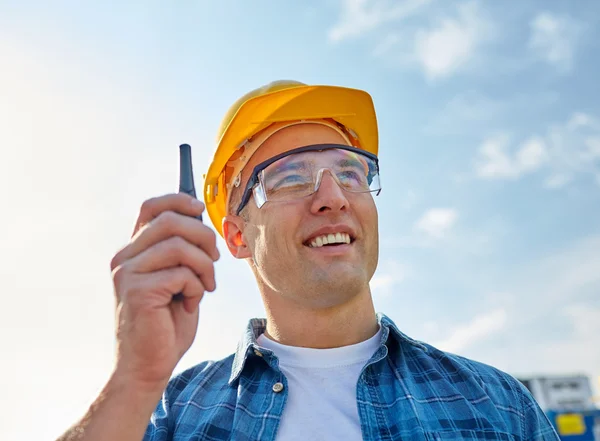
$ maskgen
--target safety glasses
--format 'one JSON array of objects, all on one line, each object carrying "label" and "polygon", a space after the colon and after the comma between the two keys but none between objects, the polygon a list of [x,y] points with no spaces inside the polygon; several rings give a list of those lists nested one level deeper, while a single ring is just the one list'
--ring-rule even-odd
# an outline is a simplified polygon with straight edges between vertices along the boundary
[{"label": "safety glasses", "polygon": [[380,192],[381,188],[379,174],[378,160],[376,156],[363,150],[350,146],[338,144],[317,144],[298,148],[275,156],[257,165],[254,169],[246,187],[236,213],[238,216],[253,195],[258,208],[262,207],[267,201],[289,201],[303,198],[311,195],[318,191],[323,175],[327,170],[342,190],[354,193]]}]

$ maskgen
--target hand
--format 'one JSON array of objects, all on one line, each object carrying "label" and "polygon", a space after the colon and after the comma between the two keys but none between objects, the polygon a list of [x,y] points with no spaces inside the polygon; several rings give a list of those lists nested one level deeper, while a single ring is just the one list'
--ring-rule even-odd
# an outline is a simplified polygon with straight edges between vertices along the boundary
[{"label": "hand", "polygon": [[[193,342],[198,324],[198,306],[205,291],[215,291],[214,263],[219,257],[214,232],[196,218],[204,211],[202,202],[182,193],[158,197],[145,201],[141,208],[130,243],[115,255],[111,264],[117,307],[117,362],[115,374],[126,381],[133,382],[143,387],[156,388],[165,386],[178,362]],[[184,294],[183,301],[172,301],[172,296],[180,292]]]}]

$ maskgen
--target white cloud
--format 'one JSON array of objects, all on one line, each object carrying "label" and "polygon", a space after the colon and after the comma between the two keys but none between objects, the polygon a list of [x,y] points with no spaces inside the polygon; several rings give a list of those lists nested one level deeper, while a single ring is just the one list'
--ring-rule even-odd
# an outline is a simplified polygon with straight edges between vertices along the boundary
[{"label": "white cloud", "polygon": [[[378,29],[373,54],[377,57],[401,62],[399,63],[421,68],[429,79],[438,79],[459,72],[472,60],[481,44],[487,41],[491,31],[491,24],[483,15],[477,1],[468,1],[453,7],[453,13],[446,12],[447,6],[442,4],[434,14],[425,14],[432,0],[343,0],[340,20],[329,32],[329,41],[338,42],[351,38],[363,36],[367,33]],[[383,26],[393,22],[393,28]],[[420,23],[414,24],[415,17]]]},{"label": "white cloud", "polygon": [[504,328],[507,320],[507,312],[503,309],[498,309],[491,312],[479,315],[474,318],[469,322],[461,326],[455,328],[447,339],[435,343],[435,346],[442,350],[455,353],[463,351],[467,347],[479,342],[500,331]]},{"label": "white cloud", "polygon": [[527,172],[535,170],[540,167],[542,163],[546,160],[547,154],[546,147],[543,141],[538,138],[531,138],[525,142],[517,153],[515,159],[517,165],[522,172]]},{"label": "white cloud", "polygon": [[513,162],[506,152],[508,141],[508,137],[504,135],[498,135],[484,141],[479,151],[479,160],[476,166],[476,172],[478,176],[490,178],[493,177],[502,177],[506,178],[515,176],[516,174]]},{"label": "white cloud", "polygon": [[576,174],[592,174],[595,178],[597,171],[595,165],[600,157],[600,122],[591,115],[579,112],[574,114],[566,123],[550,126],[545,136],[533,136],[524,141],[514,153],[510,153],[510,141],[507,135],[503,134],[491,136],[482,143],[475,161],[475,172],[478,177],[486,179],[516,179],[524,175],[542,169],[549,171],[549,176],[544,179],[544,186],[548,188],[560,188],[572,181]]},{"label": "white cloud", "polygon": [[432,238],[438,239],[444,237],[454,225],[458,217],[458,213],[456,209],[442,208],[435,208],[429,210],[416,222],[415,226],[416,230],[420,231]]},{"label": "white cloud", "polygon": [[575,48],[580,32],[580,26],[571,19],[565,16],[560,16],[547,12],[541,12],[530,22],[531,33],[529,41],[529,47],[538,57],[562,71],[568,71],[573,67],[575,52]]},{"label": "white cloud", "polygon": [[577,175],[588,174],[596,175],[597,171],[597,163],[600,156],[600,121],[591,115],[583,113],[575,113],[566,124],[559,124],[551,126],[546,137],[549,148],[550,161],[549,165],[553,173],[563,175],[567,181]]},{"label": "white cloud", "polygon": [[476,172],[479,177],[486,178],[517,178],[523,174],[537,170],[547,159],[547,148],[544,142],[538,137],[533,137],[525,141],[518,150],[512,157],[507,151],[509,138],[505,135],[496,135],[496,136],[486,140],[481,147],[479,153],[479,157],[476,163]]},{"label": "white cloud", "polygon": [[580,112],[575,112],[571,117],[567,123],[566,128],[570,130],[574,130],[581,127],[592,127],[598,129],[600,126],[597,121],[594,120],[590,115]]},{"label": "white cloud", "polygon": [[417,13],[425,6],[431,2],[431,0],[341,0],[342,9],[340,20],[329,32],[329,39],[334,42],[339,42],[350,38],[357,37],[377,28],[387,22],[404,19]]},{"label": "white cloud", "polygon": [[433,79],[448,76],[458,71],[473,57],[478,45],[483,39],[485,24],[478,11],[476,3],[471,2],[459,6],[457,18],[445,18],[432,28],[418,31],[415,37],[415,56],[428,78]]}]

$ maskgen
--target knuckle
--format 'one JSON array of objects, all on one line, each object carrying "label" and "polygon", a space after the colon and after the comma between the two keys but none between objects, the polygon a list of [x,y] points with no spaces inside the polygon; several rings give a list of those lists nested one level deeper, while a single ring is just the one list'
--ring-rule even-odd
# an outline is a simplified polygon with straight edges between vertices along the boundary
[{"label": "knuckle", "polygon": [[214,271],[214,267],[213,262],[209,255],[204,252],[200,252],[196,258],[195,256],[195,260],[197,267],[200,274],[204,274],[211,275]]},{"label": "knuckle", "polygon": [[185,239],[184,239],[180,236],[174,236],[170,238],[169,237],[168,241],[171,247],[178,250],[182,250],[186,247],[187,243]]},{"label": "knuckle", "polygon": [[181,258],[185,254],[185,250],[186,244],[185,240],[179,236],[173,236],[163,242],[165,250],[164,251],[169,257],[174,258]]},{"label": "knuckle", "polygon": [[181,192],[179,193],[175,193],[174,196],[180,203],[189,203],[192,198],[192,196],[191,196],[186,193]]},{"label": "knuckle", "polygon": [[177,214],[172,211],[168,210],[164,211],[157,216],[154,222],[157,227],[168,232],[173,232],[177,224],[178,218]]},{"label": "knuckle", "polygon": [[217,238],[215,232],[207,227],[205,228],[209,229],[209,235],[208,235],[210,243],[210,247],[212,248],[216,248],[217,242]]},{"label": "knuckle", "polygon": [[199,296],[203,294],[206,290],[204,285],[200,279],[196,276],[192,274],[192,279],[191,277],[189,285],[190,287],[190,291],[192,295]]},{"label": "knuckle", "polygon": [[184,291],[191,296],[196,296],[203,293],[204,289],[202,284],[195,273],[190,268],[186,267],[178,267],[175,273],[177,278],[181,281],[184,287]]},{"label": "knuckle", "polygon": [[214,266],[211,264],[207,264],[203,266],[202,271],[200,277],[207,288],[209,288],[213,287],[215,283],[214,275]]},{"label": "knuckle", "polygon": [[188,275],[187,276],[188,272],[186,266],[177,266],[179,267],[170,268],[166,273],[166,277],[168,277],[172,279],[182,280],[187,279]]},{"label": "knuckle", "polygon": [[214,263],[212,259],[208,254],[204,253],[203,254],[203,261],[205,270],[211,275],[215,274],[214,273],[215,267]]},{"label": "knuckle", "polygon": [[185,280],[189,282],[193,285],[198,283],[198,277],[194,271],[188,267],[181,267],[182,271],[182,278]]},{"label": "knuckle", "polygon": [[153,208],[156,204],[157,199],[158,198],[154,197],[146,200],[141,204],[140,212],[144,214],[152,212]]},{"label": "knuckle", "polygon": [[121,262],[121,254],[120,252],[116,254],[115,254],[111,260],[110,263],[110,267],[112,273],[114,271],[120,266]]},{"label": "knuckle", "polygon": [[187,279],[192,277],[193,273],[188,267],[184,266],[176,267],[174,273],[176,277],[183,279]]},{"label": "knuckle", "polygon": [[120,291],[123,287],[128,285],[127,281],[129,272],[128,263],[124,263],[117,266],[113,269],[112,273],[112,277],[114,285],[117,291]]}]

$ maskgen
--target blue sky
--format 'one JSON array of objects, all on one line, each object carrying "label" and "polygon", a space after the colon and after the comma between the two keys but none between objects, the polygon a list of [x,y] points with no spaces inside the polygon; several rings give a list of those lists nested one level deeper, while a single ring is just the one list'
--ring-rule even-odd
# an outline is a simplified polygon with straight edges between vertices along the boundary
[{"label": "blue sky", "polygon": [[[0,315],[3,355],[0,385],[3,389],[1,438],[9,440],[51,439],[79,417],[109,376],[113,360],[113,301],[109,259],[126,242],[142,200],[177,190],[178,144],[191,143],[198,186],[212,152],[217,127],[229,104],[251,88],[282,78],[363,88],[372,94],[379,117],[383,191],[378,198],[381,243],[380,266],[371,284],[377,309],[391,316],[406,333],[450,351],[489,363],[516,375],[583,373],[600,382],[600,177],[599,4],[594,0],[495,2],[490,1],[374,0],[176,2],[55,2],[0,0],[0,196],[4,206],[0,220],[0,277],[5,293]],[[232,352],[248,317],[264,314],[248,265],[229,257],[221,241],[222,258],[217,265],[217,291],[203,299],[198,337],[176,371],[205,359],[222,357]]]}]

